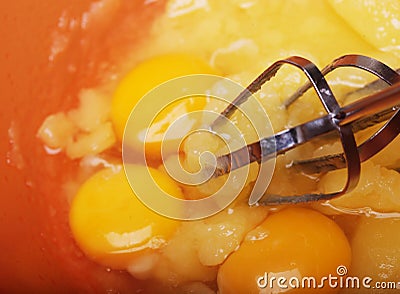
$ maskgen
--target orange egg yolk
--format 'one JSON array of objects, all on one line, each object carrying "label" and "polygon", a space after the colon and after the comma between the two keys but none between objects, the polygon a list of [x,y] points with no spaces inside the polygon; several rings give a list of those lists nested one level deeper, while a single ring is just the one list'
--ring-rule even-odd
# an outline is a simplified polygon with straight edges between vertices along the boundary
[{"label": "orange egg yolk", "polygon": [[[122,168],[117,171],[113,169],[105,169],[100,171],[87,180],[80,188],[72,203],[70,214],[70,224],[75,239],[83,251],[94,260],[104,265],[119,269],[124,269],[142,255],[161,248],[175,232],[179,222],[169,219],[158,214],[145,207],[135,195],[129,184]],[[150,173],[159,187],[172,196],[183,199],[183,195],[179,187],[165,174],[155,169],[150,168]],[[144,181],[143,175],[147,172],[146,167],[135,165],[126,165],[137,181]],[[149,185],[148,191],[149,195],[156,195],[157,185]]]},{"label": "orange egg yolk", "polygon": [[[218,285],[221,294],[238,293],[265,293],[260,290],[266,291],[291,290],[288,281],[291,277],[295,277],[301,282],[302,277],[314,277],[318,286],[322,277],[332,275],[337,277],[337,266],[350,266],[351,252],[349,244],[342,230],[330,219],[318,212],[302,208],[288,208],[270,216],[258,227],[249,233],[239,249],[230,256],[220,268],[218,276]],[[277,278],[282,277],[286,279],[287,289],[279,288],[276,283],[264,285],[266,274]],[[338,289],[332,289],[326,282],[324,287],[316,290],[322,292],[337,292]],[[295,288],[292,293],[307,293],[314,289]],[[266,286],[266,290],[260,287],[257,281],[261,281],[260,286]]]},{"label": "orange egg yolk", "polygon": [[[204,61],[194,56],[183,54],[170,54],[152,58],[141,63],[125,76],[118,85],[113,97],[111,111],[111,117],[118,138],[122,140],[125,126],[131,112],[144,95],[159,85],[169,80],[180,77],[193,74],[217,74],[217,71],[210,66]],[[160,153],[162,136],[165,131],[172,122],[183,114],[198,110],[202,110],[206,103],[206,99],[196,99],[196,97],[180,100],[165,107],[160,106],[160,113],[154,113],[155,118],[151,125],[147,126],[148,132],[146,139],[146,154],[150,159],[160,158]],[[143,119],[140,114],[134,118],[139,121]],[[133,138],[139,138],[138,134],[130,134]],[[133,142],[134,146],[144,142]]]}]

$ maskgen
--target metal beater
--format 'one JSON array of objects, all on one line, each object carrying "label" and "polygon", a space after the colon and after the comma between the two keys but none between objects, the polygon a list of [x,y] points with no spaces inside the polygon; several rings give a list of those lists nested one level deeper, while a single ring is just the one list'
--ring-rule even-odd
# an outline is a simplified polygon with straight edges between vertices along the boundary
[{"label": "metal beater", "polygon": [[[292,167],[307,173],[315,174],[341,168],[347,168],[347,180],[343,190],[331,193],[315,193],[288,196],[267,194],[259,196],[250,195],[249,205],[274,205],[286,203],[297,203],[326,200],[339,196],[355,188],[359,180],[361,167],[361,163],[367,160],[384,148],[399,134],[400,124],[400,74],[385,64],[370,57],[359,55],[343,55],[321,70],[313,62],[301,57],[291,57],[276,62],[269,67],[250,84],[221,114],[228,119],[236,111],[237,107],[245,102],[253,94],[260,90],[263,84],[270,80],[284,64],[295,66],[304,72],[309,81],[284,102],[284,107],[289,107],[309,89],[313,87],[327,113],[326,115],[291,128],[286,129],[270,137],[263,138],[240,149],[217,157],[217,167],[214,173],[216,177],[230,172],[252,162],[261,163],[273,157],[286,152],[311,140],[336,132],[339,136],[344,152],[307,160],[301,160],[293,162]],[[325,78],[328,73],[340,67],[353,67],[370,72],[379,78],[374,84],[383,81],[390,86],[382,90],[343,107],[340,106]],[[384,121],[387,121],[383,126],[358,147],[354,135],[358,131],[368,128]],[[224,121],[219,118],[212,125],[213,130]]]}]

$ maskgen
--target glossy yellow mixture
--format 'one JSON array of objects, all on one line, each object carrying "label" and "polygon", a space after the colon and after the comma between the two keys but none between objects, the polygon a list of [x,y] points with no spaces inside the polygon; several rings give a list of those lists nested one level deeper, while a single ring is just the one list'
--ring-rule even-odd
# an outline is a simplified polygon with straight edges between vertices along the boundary
[{"label": "glossy yellow mixture", "polygon": [[[237,200],[222,212],[203,220],[184,222],[164,218],[145,207],[134,195],[127,182],[118,157],[107,163],[80,187],[71,204],[70,223],[76,241],[89,258],[114,269],[126,269],[136,278],[157,281],[172,293],[275,293],[269,288],[261,289],[256,280],[266,272],[286,278],[312,276],[318,279],[330,275],[337,276],[337,266],[345,266],[352,276],[370,276],[374,281],[396,281],[400,276],[400,240],[397,236],[400,229],[400,175],[392,167],[397,167],[399,142],[398,138],[380,154],[363,164],[360,183],[356,190],[329,203],[273,208],[247,206],[252,176]],[[163,16],[156,21],[146,44],[133,56],[127,56],[120,62],[121,76],[117,85],[112,81],[96,89],[82,90],[80,107],[48,117],[39,131],[39,136],[52,152],[65,151],[70,158],[82,158],[82,164],[91,160],[105,160],[104,151],[121,144],[124,128],[131,110],[143,95],[162,82],[184,75],[201,73],[225,76],[245,86],[273,62],[292,55],[308,58],[322,68],[335,58],[350,53],[364,54],[379,59],[393,68],[400,68],[400,5],[398,1],[332,1],[198,0],[183,1],[169,0]],[[267,112],[275,131],[307,121],[325,113],[313,91],[308,92],[287,111],[281,103],[307,80],[301,72],[284,66],[276,77],[266,84],[256,96]],[[161,163],[160,152],[162,134],[177,117],[190,111],[219,108],[206,100],[193,98],[173,104],[159,114],[152,125],[146,146],[146,156],[150,158],[151,172],[160,187],[175,197],[183,199],[197,199],[208,195],[218,180],[195,188],[181,185],[167,175]],[[277,159],[275,173],[267,192],[284,195],[299,194],[309,191],[339,190],[345,171],[334,171],[320,177],[312,177],[287,170],[286,165],[296,158],[316,156],[340,151],[336,143],[321,146],[309,145],[295,150]],[[355,69],[340,69],[329,76],[328,80],[338,99],[373,80],[369,74]],[[198,134],[183,144],[180,156],[185,167],[193,166],[195,152],[213,149],[216,141]],[[133,164],[128,166],[141,182],[144,167]],[[324,287],[321,292],[352,292],[347,289]],[[294,293],[308,293],[310,289],[295,289]],[[235,123],[239,125],[244,123],[239,119]]]}]

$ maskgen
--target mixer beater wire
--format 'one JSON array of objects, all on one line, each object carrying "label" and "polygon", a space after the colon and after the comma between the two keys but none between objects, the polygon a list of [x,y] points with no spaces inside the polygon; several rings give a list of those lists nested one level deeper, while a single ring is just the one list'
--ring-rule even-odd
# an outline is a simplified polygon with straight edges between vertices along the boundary
[{"label": "mixer beater wire", "polygon": [[[300,195],[250,195],[249,204],[270,205],[328,200],[341,195],[354,189],[358,183],[360,175],[361,163],[367,160],[384,148],[399,134],[400,124],[400,74],[385,64],[370,57],[359,55],[345,55],[338,58],[320,71],[316,65],[307,59],[295,56],[275,62],[263,72],[243,91],[235,99],[212,124],[211,128],[216,130],[223,121],[222,117],[230,118],[239,106],[244,103],[278,72],[281,67],[286,64],[294,66],[302,70],[308,78],[308,82],[285,101],[282,106],[288,108],[309,89],[313,87],[327,114],[318,118],[291,128],[286,129],[270,137],[265,138],[217,158],[217,167],[214,173],[215,177],[223,175],[253,162],[257,162],[261,164],[265,161],[314,139],[334,133],[338,134],[344,152],[306,160],[297,160],[291,165],[299,171],[312,174],[321,173],[340,168],[347,168],[347,179],[344,188],[340,191],[329,193],[312,193]],[[354,67],[371,73],[390,86],[387,88],[343,107],[340,106],[324,76],[340,67]],[[383,126],[358,147],[354,135],[358,131],[368,128],[384,121],[387,121]]]}]

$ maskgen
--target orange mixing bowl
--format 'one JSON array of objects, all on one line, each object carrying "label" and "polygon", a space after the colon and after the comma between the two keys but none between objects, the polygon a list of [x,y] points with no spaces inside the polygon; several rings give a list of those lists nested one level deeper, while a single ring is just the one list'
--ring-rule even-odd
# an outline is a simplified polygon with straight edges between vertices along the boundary
[{"label": "orange mixing bowl", "polygon": [[[161,2],[144,4],[144,0],[121,1],[105,0],[101,4],[88,0],[67,0],[47,1],[25,0],[0,1],[0,34],[1,38],[0,55],[0,85],[1,93],[0,132],[0,189],[0,293],[102,293],[133,292],[141,286],[126,273],[111,271],[97,265],[87,259],[75,244],[68,225],[68,202],[62,188],[62,183],[71,178],[78,168],[78,162],[71,161],[62,155],[48,155],[35,135],[44,118],[49,114],[68,109],[76,104],[79,89],[98,85],[104,71],[111,70],[114,59],[123,54],[127,44],[140,46],[141,40],[145,37],[152,20],[164,8]],[[88,11],[99,13],[98,19],[87,23]]]}]

